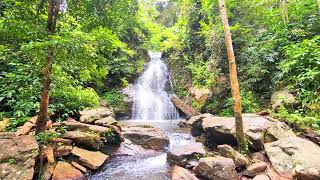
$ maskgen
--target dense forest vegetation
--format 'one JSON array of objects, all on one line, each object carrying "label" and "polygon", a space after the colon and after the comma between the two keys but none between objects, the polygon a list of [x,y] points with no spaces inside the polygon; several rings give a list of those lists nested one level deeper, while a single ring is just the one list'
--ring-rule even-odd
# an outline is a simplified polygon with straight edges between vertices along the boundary
[{"label": "dense forest vegetation", "polygon": [[[61,1],[55,27],[54,34],[47,31],[48,4],[41,0],[1,0],[0,5],[0,118],[8,131],[13,130],[39,111],[43,75],[47,65],[48,53],[53,57],[52,70],[50,74],[52,78],[50,91],[49,112],[51,119],[64,120],[70,116],[77,116],[78,111],[86,108],[97,107],[103,98],[111,106],[124,106],[123,95],[119,90],[133,82],[143,70],[147,50],[161,51],[172,73],[173,91],[199,111],[228,116],[232,115],[232,102],[228,77],[228,65],[223,30],[219,14],[218,1],[198,0],[173,0],[163,1],[127,0]],[[320,8],[317,0],[306,0],[302,1],[292,0],[283,1],[275,0],[227,0],[228,15],[236,58],[244,112],[256,112],[266,109],[271,109],[270,99],[273,92],[286,89],[294,95],[296,100],[293,106],[281,106],[272,115],[289,123],[320,129],[320,36]],[[193,98],[190,92],[191,87],[210,90],[210,96],[204,101]]]}]

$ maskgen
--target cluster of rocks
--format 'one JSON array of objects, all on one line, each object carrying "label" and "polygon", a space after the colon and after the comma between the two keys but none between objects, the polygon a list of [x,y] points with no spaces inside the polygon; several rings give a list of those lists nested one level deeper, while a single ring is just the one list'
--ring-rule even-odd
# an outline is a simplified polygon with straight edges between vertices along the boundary
[{"label": "cluster of rocks", "polygon": [[[235,122],[233,118],[216,117],[210,114],[204,114],[192,117],[187,121],[178,124],[183,127],[190,127],[193,135],[200,141],[207,145],[211,145],[209,150],[203,148],[202,143],[197,143],[178,148],[172,151],[168,152],[167,161],[173,165],[172,170],[172,179],[187,179],[194,180],[200,178],[216,180],[232,180],[236,179],[247,180],[278,180],[282,179],[313,180],[320,179],[320,147],[316,144],[310,141],[296,136],[286,124],[273,120],[251,114],[246,114],[243,118],[245,135],[247,136],[249,146],[252,153],[247,157],[235,150],[232,146],[236,145],[235,132]],[[213,148],[214,152],[211,152]]]},{"label": "cluster of rocks", "polygon": [[37,173],[35,168],[40,152],[44,158],[43,172],[43,178],[55,180],[76,179],[86,179],[87,171],[96,170],[104,164],[110,157],[110,151],[108,151],[108,145],[117,151],[112,151],[112,155],[134,155],[138,153],[145,153],[156,150],[163,150],[169,145],[169,140],[165,133],[159,129],[148,125],[139,125],[133,126],[125,125],[121,128],[115,119],[113,110],[103,107],[95,109],[80,111],[80,115],[79,122],[69,117],[66,121],[54,123],[50,120],[47,125],[47,131],[61,134],[57,139],[52,137],[41,152],[34,135],[34,131],[37,117],[32,118],[22,126],[14,133],[0,133],[0,179],[32,179]]},{"label": "cluster of rocks", "polygon": [[119,144],[124,140],[120,133],[121,129],[117,125],[117,121],[113,118],[114,114],[112,110],[105,107],[101,107],[96,109],[81,111],[80,113],[81,117],[79,122],[71,118],[63,122],[52,123],[50,120],[47,125],[47,132],[52,133],[60,134],[59,138],[52,138],[49,142],[45,142],[46,145],[40,150],[34,135],[35,124],[37,117],[32,118],[22,126],[14,133],[0,133],[0,179],[33,179],[35,173],[35,165],[40,151],[44,156],[43,173],[44,179],[62,180],[63,179],[85,179],[85,175],[88,170],[97,170],[103,163],[109,159],[109,155],[103,153],[99,151],[103,145],[112,143]]}]

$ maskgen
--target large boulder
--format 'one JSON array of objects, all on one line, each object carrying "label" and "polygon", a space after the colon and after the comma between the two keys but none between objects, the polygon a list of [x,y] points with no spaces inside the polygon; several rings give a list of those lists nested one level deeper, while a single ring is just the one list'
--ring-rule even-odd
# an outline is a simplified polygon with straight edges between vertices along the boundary
[{"label": "large boulder", "polygon": [[[271,121],[263,117],[258,116],[253,114],[243,114],[243,120],[244,132],[248,138],[250,147],[256,150],[262,150],[264,143],[276,141],[276,140],[288,137],[295,137],[295,135],[291,129],[284,123],[277,121]],[[220,144],[236,144],[235,124],[235,120],[233,117],[227,118],[229,117],[217,117],[209,116],[202,119],[202,128],[205,133],[208,140],[213,143]]]},{"label": "large boulder", "polygon": [[97,134],[101,134],[109,130],[109,128],[107,127],[100,126],[96,125],[92,125],[79,122],[78,122],[74,120],[66,120],[68,121],[58,122],[60,123],[55,123],[54,126],[58,126],[66,128],[66,130],[71,131],[80,131],[85,132],[89,131],[93,132]]},{"label": "large boulder", "polygon": [[171,179],[174,180],[200,180],[196,177],[190,172],[188,170],[178,166],[173,166],[172,168],[171,175]]},{"label": "large boulder", "polygon": [[265,144],[265,150],[271,162],[274,169],[280,174],[288,175],[288,176],[292,175],[299,180],[313,180],[320,179],[320,147],[312,142],[301,138],[295,137],[290,137],[273,142]]},{"label": "large boulder", "polygon": [[101,146],[100,136],[96,134],[87,132],[75,131],[68,131],[64,133],[63,138],[69,139],[73,141],[77,146],[81,147],[95,150],[99,150]]},{"label": "large boulder", "polygon": [[170,162],[168,163],[180,166],[185,167],[189,166],[190,162],[192,162],[197,159],[204,156],[206,153],[205,149],[203,147],[202,143],[194,143],[190,144],[178,147],[170,150],[167,154],[167,162]]},{"label": "large boulder", "polygon": [[247,167],[246,172],[245,170],[245,174],[251,177],[253,177],[263,172],[267,169],[268,164],[264,162],[258,162],[254,163]]},{"label": "large boulder", "polygon": [[284,106],[282,107],[291,108],[298,102],[295,99],[294,95],[287,90],[279,90],[281,91],[276,91],[272,93],[271,100],[272,110],[274,111],[278,111],[279,107]]},{"label": "large boulder", "polygon": [[33,177],[36,158],[38,155],[38,145],[33,135],[28,135],[16,136],[12,133],[0,133],[0,179],[18,179],[31,180]]},{"label": "large boulder", "polygon": [[233,159],[234,163],[235,163],[236,167],[244,167],[248,165],[249,164],[249,160],[242,154],[231,147],[232,146],[226,145],[220,145],[216,147],[221,156]]},{"label": "large boulder", "polygon": [[80,122],[87,123],[93,123],[97,120],[110,116],[114,117],[115,116],[113,110],[105,107],[98,107],[100,108],[87,110],[82,111],[78,112],[80,113]]},{"label": "large boulder", "polygon": [[215,117],[211,114],[208,113],[204,114],[203,114],[191,117],[187,122],[186,120],[186,124],[191,127],[191,132],[193,136],[200,136],[203,132],[202,124],[203,120],[203,119],[208,118],[210,118]]},{"label": "large boulder", "polygon": [[67,162],[59,161],[58,164],[57,164],[52,176],[52,180],[84,180],[86,179],[84,175],[78,170],[75,167],[68,163]]},{"label": "large boulder", "polygon": [[109,156],[102,153],[98,151],[90,151],[76,147],[74,147],[71,152],[71,153],[79,158],[79,163],[84,166],[90,169],[95,170],[99,168],[105,161],[109,159]]},{"label": "large boulder", "polygon": [[95,122],[96,125],[104,126],[108,127],[110,125],[117,125],[117,121],[111,116],[109,116],[104,118],[103,118],[96,121]]},{"label": "large boulder", "polygon": [[235,165],[232,159],[219,156],[214,156],[216,157],[209,157],[201,158],[199,161],[199,165],[195,167],[195,170],[196,174],[209,180],[233,180],[237,179],[237,173],[235,169]]},{"label": "large boulder", "polygon": [[135,126],[130,126],[124,127],[122,128],[123,132],[122,135],[134,143],[140,145],[145,148],[148,149],[159,150],[163,149],[167,146],[169,145],[169,140],[165,133],[159,129],[152,126],[146,125],[137,125]]},{"label": "large boulder", "polygon": [[124,143],[123,141],[119,146],[110,145],[106,146],[103,147],[103,152],[108,152],[112,154],[114,156],[130,156],[146,154],[155,153],[154,150],[150,149],[146,149],[142,147],[139,145],[135,144],[128,139],[124,139]]},{"label": "large boulder", "polygon": [[100,136],[102,141],[106,143],[116,144],[120,144],[123,140],[123,138],[121,134],[121,130],[118,126],[110,125],[105,124],[106,127],[96,125],[92,125],[78,122],[74,120],[69,120],[67,121],[53,124],[55,125],[53,126],[58,126],[66,128],[66,130],[71,131],[77,131],[86,133],[89,132],[92,134],[94,134]]}]

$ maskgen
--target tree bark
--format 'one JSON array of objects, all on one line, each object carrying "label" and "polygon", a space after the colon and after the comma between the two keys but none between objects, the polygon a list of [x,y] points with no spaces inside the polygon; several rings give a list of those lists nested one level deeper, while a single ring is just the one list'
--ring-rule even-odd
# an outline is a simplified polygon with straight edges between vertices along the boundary
[{"label": "tree bark", "polygon": [[[50,47],[48,50],[47,57],[47,61],[44,68],[42,69],[43,79],[43,87],[41,97],[39,114],[37,119],[36,126],[36,133],[37,133],[45,131],[47,120],[48,122],[48,112],[49,98],[51,82],[51,77],[53,61],[54,57],[53,51]],[[47,26],[47,30],[49,35],[53,35],[55,31],[56,27],[56,23],[59,10],[60,0],[49,0],[48,13]]]},{"label": "tree bark", "polygon": [[235,120],[236,128],[236,137],[238,145],[239,150],[244,153],[247,153],[248,149],[246,139],[243,130],[242,114],[241,101],[239,86],[238,80],[237,77],[237,70],[235,57],[232,42],[229,26],[225,3],[224,0],[219,0],[220,13],[222,21],[223,27],[224,27],[225,41],[227,50],[229,65],[230,79],[231,89],[233,100],[233,104]]},{"label": "tree bark", "polygon": [[175,107],[179,109],[183,112],[188,116],[190,117],[198,115],[200,115],[200,113],[195,110],[195,109],[190,106],[189,106],[184,102],[176,96],[173,96],[171,99],[171,100]]},{"label": "tree bark", "polygon": [[280,0],[280,2],[281,14],[285,25],[286,23],[286,26],[289,22],[288,11],[287,3],[287,0]]}]

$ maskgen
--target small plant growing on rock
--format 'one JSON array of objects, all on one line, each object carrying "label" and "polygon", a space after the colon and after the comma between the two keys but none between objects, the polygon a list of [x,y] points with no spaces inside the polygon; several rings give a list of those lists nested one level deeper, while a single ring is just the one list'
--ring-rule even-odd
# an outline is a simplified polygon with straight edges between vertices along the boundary
[{"label": "small plant growing on rock", "polygon": [[36,139],[38,143],[38,144],[45,145],[50,144],[48,143],[52,140],[50,139],[57,138],[61,137],[61,133],[53,131],[46,131],[44,132],[39,133],[36,135]]},{"label": "small plant growing on rock", "polygon": [[9,164],[16,164],[17,163],[16,159],[12,158],[11,157],[8,161]]},{"label": "small plant growing on rock", "polygon": [[104,143],[117,144],[118,144],[119,140],[118,136],[116,134],[112,129],[108,129],[108,130],[104,132],[102,137],[104,138]]}]

